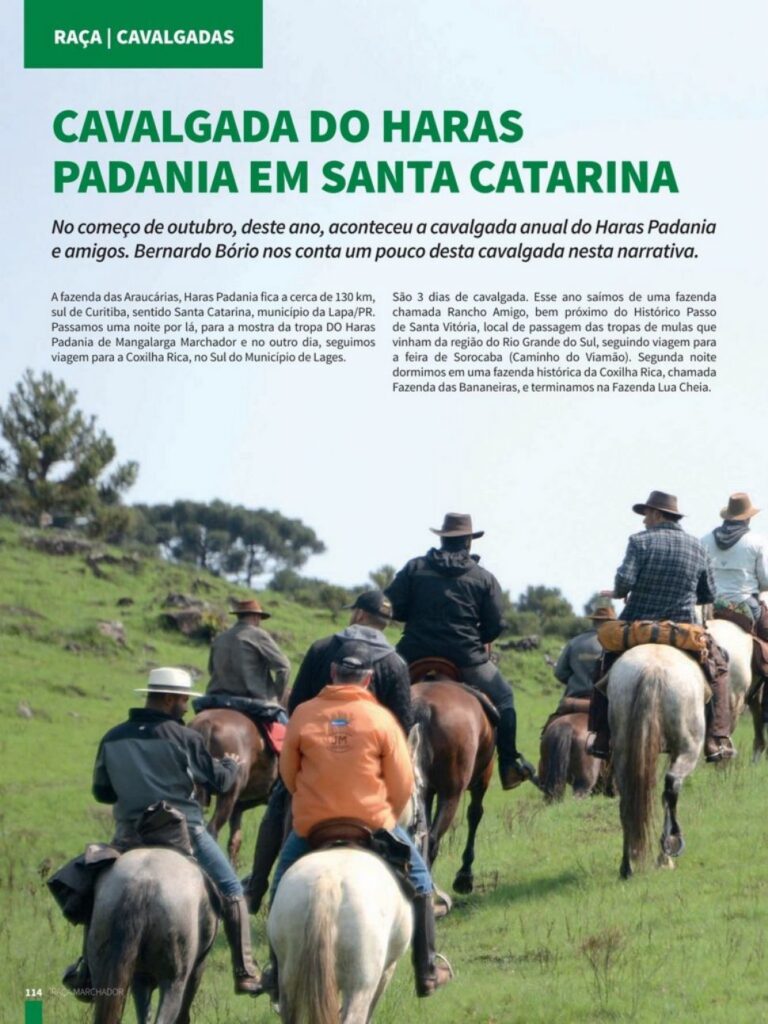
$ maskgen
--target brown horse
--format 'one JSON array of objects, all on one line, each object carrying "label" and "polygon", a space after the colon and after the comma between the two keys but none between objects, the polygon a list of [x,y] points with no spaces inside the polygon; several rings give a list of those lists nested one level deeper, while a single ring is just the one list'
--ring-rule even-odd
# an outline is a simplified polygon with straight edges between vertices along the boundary
[{"label": "brown horse", "polygon": [[551,716],[542,731],[540,742],[540,757],[538,774],[546,802],[563,800],[566,784],[571,784],[574,797],[583,797],[592,793],[600,780],[601,762],[586,753],[589,698],[569,698],[562,702],[556,714]]},{"label": "brown horse", "polygon": [[260,730],[247,715],[229,708],[219,708],[201,711],[190,723],[190,727],[200,733],[210,754],[220,759],[226,753],[240,754],[242,762],[235,784],[227,793],[217,797],[215,811],[208,825],[208,830],[215,839],[228,821],[230,828],[228,851],[231,862],[236,866],[242,839],[242,814],[246,810],[266,803],[271,789],[277,777],[277,758],[268,747]]},{"label": "brown horse", "polygon": [[[483,800],[491,778],[495,743],[495,729],[483,704],[466,688],[456,682],[441,678],[434,681],[416,683],[411,690],[415,722],[421,730],[420,762],[419,766],[424,782],[424,802],[428,827],[428,862],[433,863],[439,852],[440,841],[454,819],[462,794],[468,790],[470,794],[470,804],[467,812],[468,834],[462,857],[462,865],[453,882],[453,889],[459,893],[471,893],[474,885],[472,867],[475,855],[474,846],[476,832],[483,815]],[[435,796],[437,800],[437,812],[433,815]]]}]

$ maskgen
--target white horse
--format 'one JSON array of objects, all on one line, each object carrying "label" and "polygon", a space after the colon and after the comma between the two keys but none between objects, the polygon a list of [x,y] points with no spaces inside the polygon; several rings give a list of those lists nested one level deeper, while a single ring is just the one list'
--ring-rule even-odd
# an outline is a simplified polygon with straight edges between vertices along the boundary
[{"label": "white horse", "polygon": [[[717,644],[728,652],[730,676],[732,730],[734,730],[745,707],[746,697],[752,682],[752,661],[753,641],[751,635],[732,622],[724,619],[711,619],[706,622],[706,629],[712,636]],[[759,760],[766,747],[760,703],[752,707],[754,729],[753,748],[753,760]]]},{"label": "white horse", "polygon": [[360,849],[339,847],[308,854],[292,865],[280,882],[268,919],[267,932],[278,962],[279,1010],[285,1024],[367,1024],[394,971],[398,959],[409,946],[412,930],[412,908],[389,869],[378,856]]},{"label": "white horse", "polygon": [[673,867],[671,859],[683,852],[684,844],[676,813],[678,796],[683,781],[693,770],[701,753],[705,732],[705,701],[706,683],[703,672],[690,657],[668,646],[647,644],[635,647],[623,654],[609,672],[607,688],[615,781],[620,795],[620,812],[623,831],[623,854],[620,869],[621,877],[627,879],[632,875],[632,861],[645,859],[650,845],[657,758],[665,750],[669,756],[663,796],[664,820],[658,864]]}]

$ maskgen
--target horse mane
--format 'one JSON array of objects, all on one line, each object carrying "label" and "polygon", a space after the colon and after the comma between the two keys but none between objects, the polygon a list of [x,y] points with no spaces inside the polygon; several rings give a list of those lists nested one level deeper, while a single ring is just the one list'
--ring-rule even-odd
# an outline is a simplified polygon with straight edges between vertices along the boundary
[{"label": "horse mane", "polygon": [[296,955],[307,968],[297,972],[295,986],[290,995],[281,989],[280,1002],[283,1024],[338,1024],[340,1009],[338,991],[336,985],[336,967],[335,958],[337,919],[341,895],[341,881],[338,875],[325,874],[318,879],[313,891],[302,935],[302,944]]}]

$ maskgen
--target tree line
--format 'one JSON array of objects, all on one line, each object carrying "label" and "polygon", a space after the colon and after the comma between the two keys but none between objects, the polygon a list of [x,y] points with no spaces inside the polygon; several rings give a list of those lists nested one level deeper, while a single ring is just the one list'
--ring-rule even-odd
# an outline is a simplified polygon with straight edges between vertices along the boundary
[{"label": "tree line", "polygon": [[[359,590],[371,585],[384,589],[396,573],[393,566],[383,565],[369,574],[369,580],[357,588],[347,588],[298,573],[310,556],[327,550],[312,528],[301,521],[264,508],[252,509],[218,500],[206,502],[179,499],[167,504],[125,504],[124,496],[136,482],[140,468],[135,460],[118,463],[115,441],[77,406],[77,393],[47,371],[37,377],[28,369],[0,409],[0,431],[6,447],[0,449],[0,513],[32,526],[76,526],[90,536],[116,545],[138,545],[160,551],[167,560],[193,565],[252,587],[254,581],[269,578],[269,587],[305,605],[319,605],[335,615]],[[514,601],[505,593],[506,621],[510,634],[571,636],[587,626],[557,587],[531,586]]]}]

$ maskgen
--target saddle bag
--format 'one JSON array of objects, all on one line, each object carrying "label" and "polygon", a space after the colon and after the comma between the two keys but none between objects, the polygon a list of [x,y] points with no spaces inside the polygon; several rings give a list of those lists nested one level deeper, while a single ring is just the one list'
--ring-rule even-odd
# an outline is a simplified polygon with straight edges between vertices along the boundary
[{"label": "saddle bag", "polygon": [[165,801],[161,800],[147,807],[135,825],[141,845],[150,847],[155,846],[169,847],[187,856],[193,856],[193,850],[186,818],[180,811]]},{"label": "saddle bag", "polygon": [[120,851],[106,844],[94,843],[88,845],[83,853],[72,859],[55,872],[47,881],[47,887],[68,921],[73,924],[87,924],[91,919],[96,881],[102,871],[111,866],[121,855]]},{"label": "saddle bag", "polygon": [[597,634],[601,646],[608,652],[623,652],[633,647],[645,644],[664,644],[680,650],[697,653],[702,664],[707,658],[707,641],[705,627],[690,623],[677,623],[669,621],[648,621],[642,620],[631,622],[616,620],[603,623],[598,629]]}]

